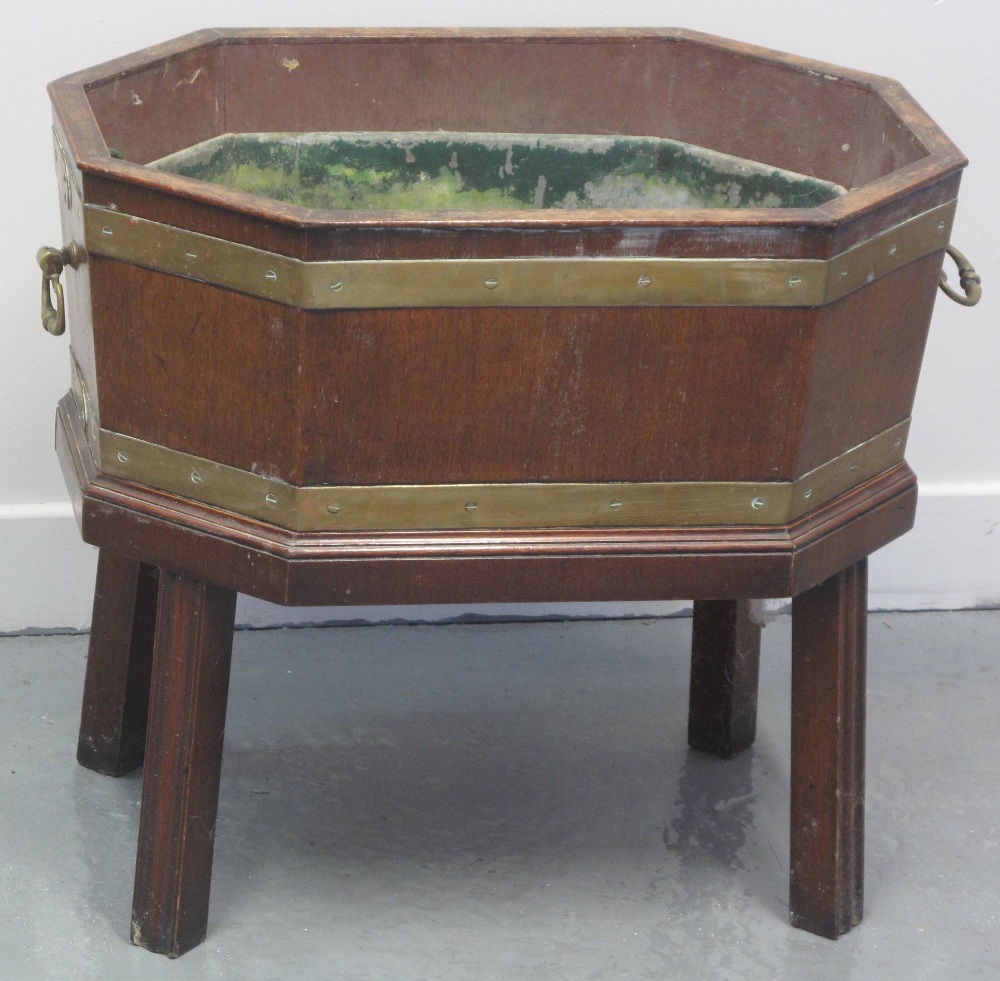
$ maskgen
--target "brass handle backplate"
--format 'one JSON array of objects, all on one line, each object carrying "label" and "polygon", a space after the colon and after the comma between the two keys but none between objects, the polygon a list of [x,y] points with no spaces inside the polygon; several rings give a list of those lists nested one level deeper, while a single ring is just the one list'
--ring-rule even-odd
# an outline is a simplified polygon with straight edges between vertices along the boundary
[{"label": "brass handle backplate", "polygon": [[955,262],[958,270],[959,282],[964,295],[952,289],[947,283],[947,276],[943,270],[940,275],[939,286],[950,298],[961,305],[970,307],[976,305],[981,298],[982,293],[980,277],[964,255],[956,248],[949,246],[947,252]]},{"label": "brass handle backplate", "polygon": [[[79,262],[78,249],[74,244],[62,250],[51,247],[42,247],[37,254],[37,260],[43,275],[41,289],[41,318],[43,326],[49,333],[57,336],[64,333],[66,324],[64,291],[60,279],[61,274],[66,265],[75,268]],[[53,293],[56,300],[53,304]]]}]

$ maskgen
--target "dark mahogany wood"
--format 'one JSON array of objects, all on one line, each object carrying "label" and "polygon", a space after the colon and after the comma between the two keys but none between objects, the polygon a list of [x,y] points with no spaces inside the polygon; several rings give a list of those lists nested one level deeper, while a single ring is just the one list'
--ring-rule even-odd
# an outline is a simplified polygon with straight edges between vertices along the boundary
[{"label": "dark mahogany wood", "polygon": [[214,839],[230,668],[236,596],[233,591],[161,570],[159,600],[132,919],[132,942],[174,958],[200,943],[206,934]]},{"label": "dark mahogany wood", "polygon": [[863,912],[864,787],[867,560],[862,560],[793,599],[790,915],[793,925],[833,939],[860,923]]},{"label": "dark mahogany wood", "polygon": [[345,311],[303,314],[302,361],[299,370],[301,475],[304,484],[790,480],[796,478],[802,408],[809,385],[817,312],[795,308],[597,308],[494,308],[449,310],[445,318],[438,309]]},{"label": "dark mahogany wood", "polygon": [[77,757],[82,766],[109,775],[121,775],[141,765],[144,753],[157,602],[158,570],[122,553],[104,548],[99,555]]},{"label": "dark mahogany wood", "polygon": [[689,746],[729,760],[754,742],[756,729],[761,626],[754,618],[751,603],[745,600],[697,601],[694,605],[688,735]]},{"label": "dark mahogany wood", "polygon": [[935,253],[907,265],[820,311],[814,337],[813,368],[805,402],[797,474],[805,473],[910,416],[935,299],[938,293],[937,280],[943,253]]},{"label": "dark mahogany wood", "polygon": [[[103,326],[97,359],[102,426],[110,430],[294,483],[348,485],[557,481],[790,480],[797,478],[803,417],[813,364],[818,311],[793,308],[548,308],[525,313],[521,308],[358,310],[311,313],[97,256],[90,259],[94,322]],[[911,397],[917,378],[909,359],[888,376]],[[869,428],[822,458],[831,459],[881,430]],[[232,359],[232,323],[239,323],[240,358]],[[906,412],[881,425],[882,430],[906,417]],[[839,358],[856,362],[853,349]]]}]

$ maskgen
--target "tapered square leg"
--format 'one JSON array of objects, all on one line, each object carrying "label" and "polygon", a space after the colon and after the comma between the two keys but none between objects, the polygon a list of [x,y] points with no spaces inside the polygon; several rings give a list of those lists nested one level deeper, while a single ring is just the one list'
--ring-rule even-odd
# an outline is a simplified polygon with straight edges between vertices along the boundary
[{"label": "tapered square leg", "polygon": [[132,942],[174,958],[202,942],[206,933],[236,598],[234,591],[163,571],[160,575],[159,598],[132,921]]},{"label": "tapered square leg", "polygon": [[752,619],[749,600],[729,601],[696,601],[694,607],[688,737],[690,746],[724,758],[731,758],[753,743],[756,732],[760,645],[760,626]]},{"label": "tapered square leg", "polygon": [[141,765],[144,753],[157,599],[158,570],[123,554],[104,548],[99,554],[90,640],[86,672],[77,757],[79,763],[88,768],[108,775],[119,776]]},{"label": "tapered square leg", "polygon": [[864,789],[867,560],[863,560],[793,599],[790,894],[790,918],[793,925],[833,939],[860,923],[863,913]]}]

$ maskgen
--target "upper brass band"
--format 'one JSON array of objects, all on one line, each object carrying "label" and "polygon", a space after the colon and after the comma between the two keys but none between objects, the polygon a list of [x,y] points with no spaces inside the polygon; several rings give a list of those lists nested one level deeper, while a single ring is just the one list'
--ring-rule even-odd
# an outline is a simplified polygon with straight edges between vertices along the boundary
[{"label": "upper brass band", "polygon": [[366,309],[411,307],[732,306],[816,307],[826,305],[905,265],[948,246],[956,205],[953,200],[908,220],[828,259],[623,257],[305,261],[91,205],[85,205],[86,251],[304,309]]}]

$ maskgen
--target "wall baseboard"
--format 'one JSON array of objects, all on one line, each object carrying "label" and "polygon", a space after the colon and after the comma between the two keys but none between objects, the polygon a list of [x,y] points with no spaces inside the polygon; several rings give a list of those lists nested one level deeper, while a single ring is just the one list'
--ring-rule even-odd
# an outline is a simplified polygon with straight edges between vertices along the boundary
[{"label": "wall baseboard", "polygon": [[0,505],[0,633],[89,628],[96,570],[97,550],[81,541],[71,506],[67,501],[32,505]]},{"label": "wall baseboard", "polygon": [[[1000,483],[932,484],[921,487],[915,530],[871,557],[870,608],[876,610],[959,609],[1000,607]],[[0,633],[59,630],[82,630],[89,627],[97,551],[81,542],[69,503],[0,506]],[[312,624],[429,623],[482,620],[649,617],[674,616],[691,605],[681,602],[598,604],[486,604],[471,606],[285,608],[241,595],[237,611],[237,623],[252,627]]]},{"label": "wall baseboard", "polygon": [[1000,607],[1000,482],[955,484],[929,484],[920,486],[915,528],[871,557],[869,577],[870,608],[883,610],[972,609]]}]

